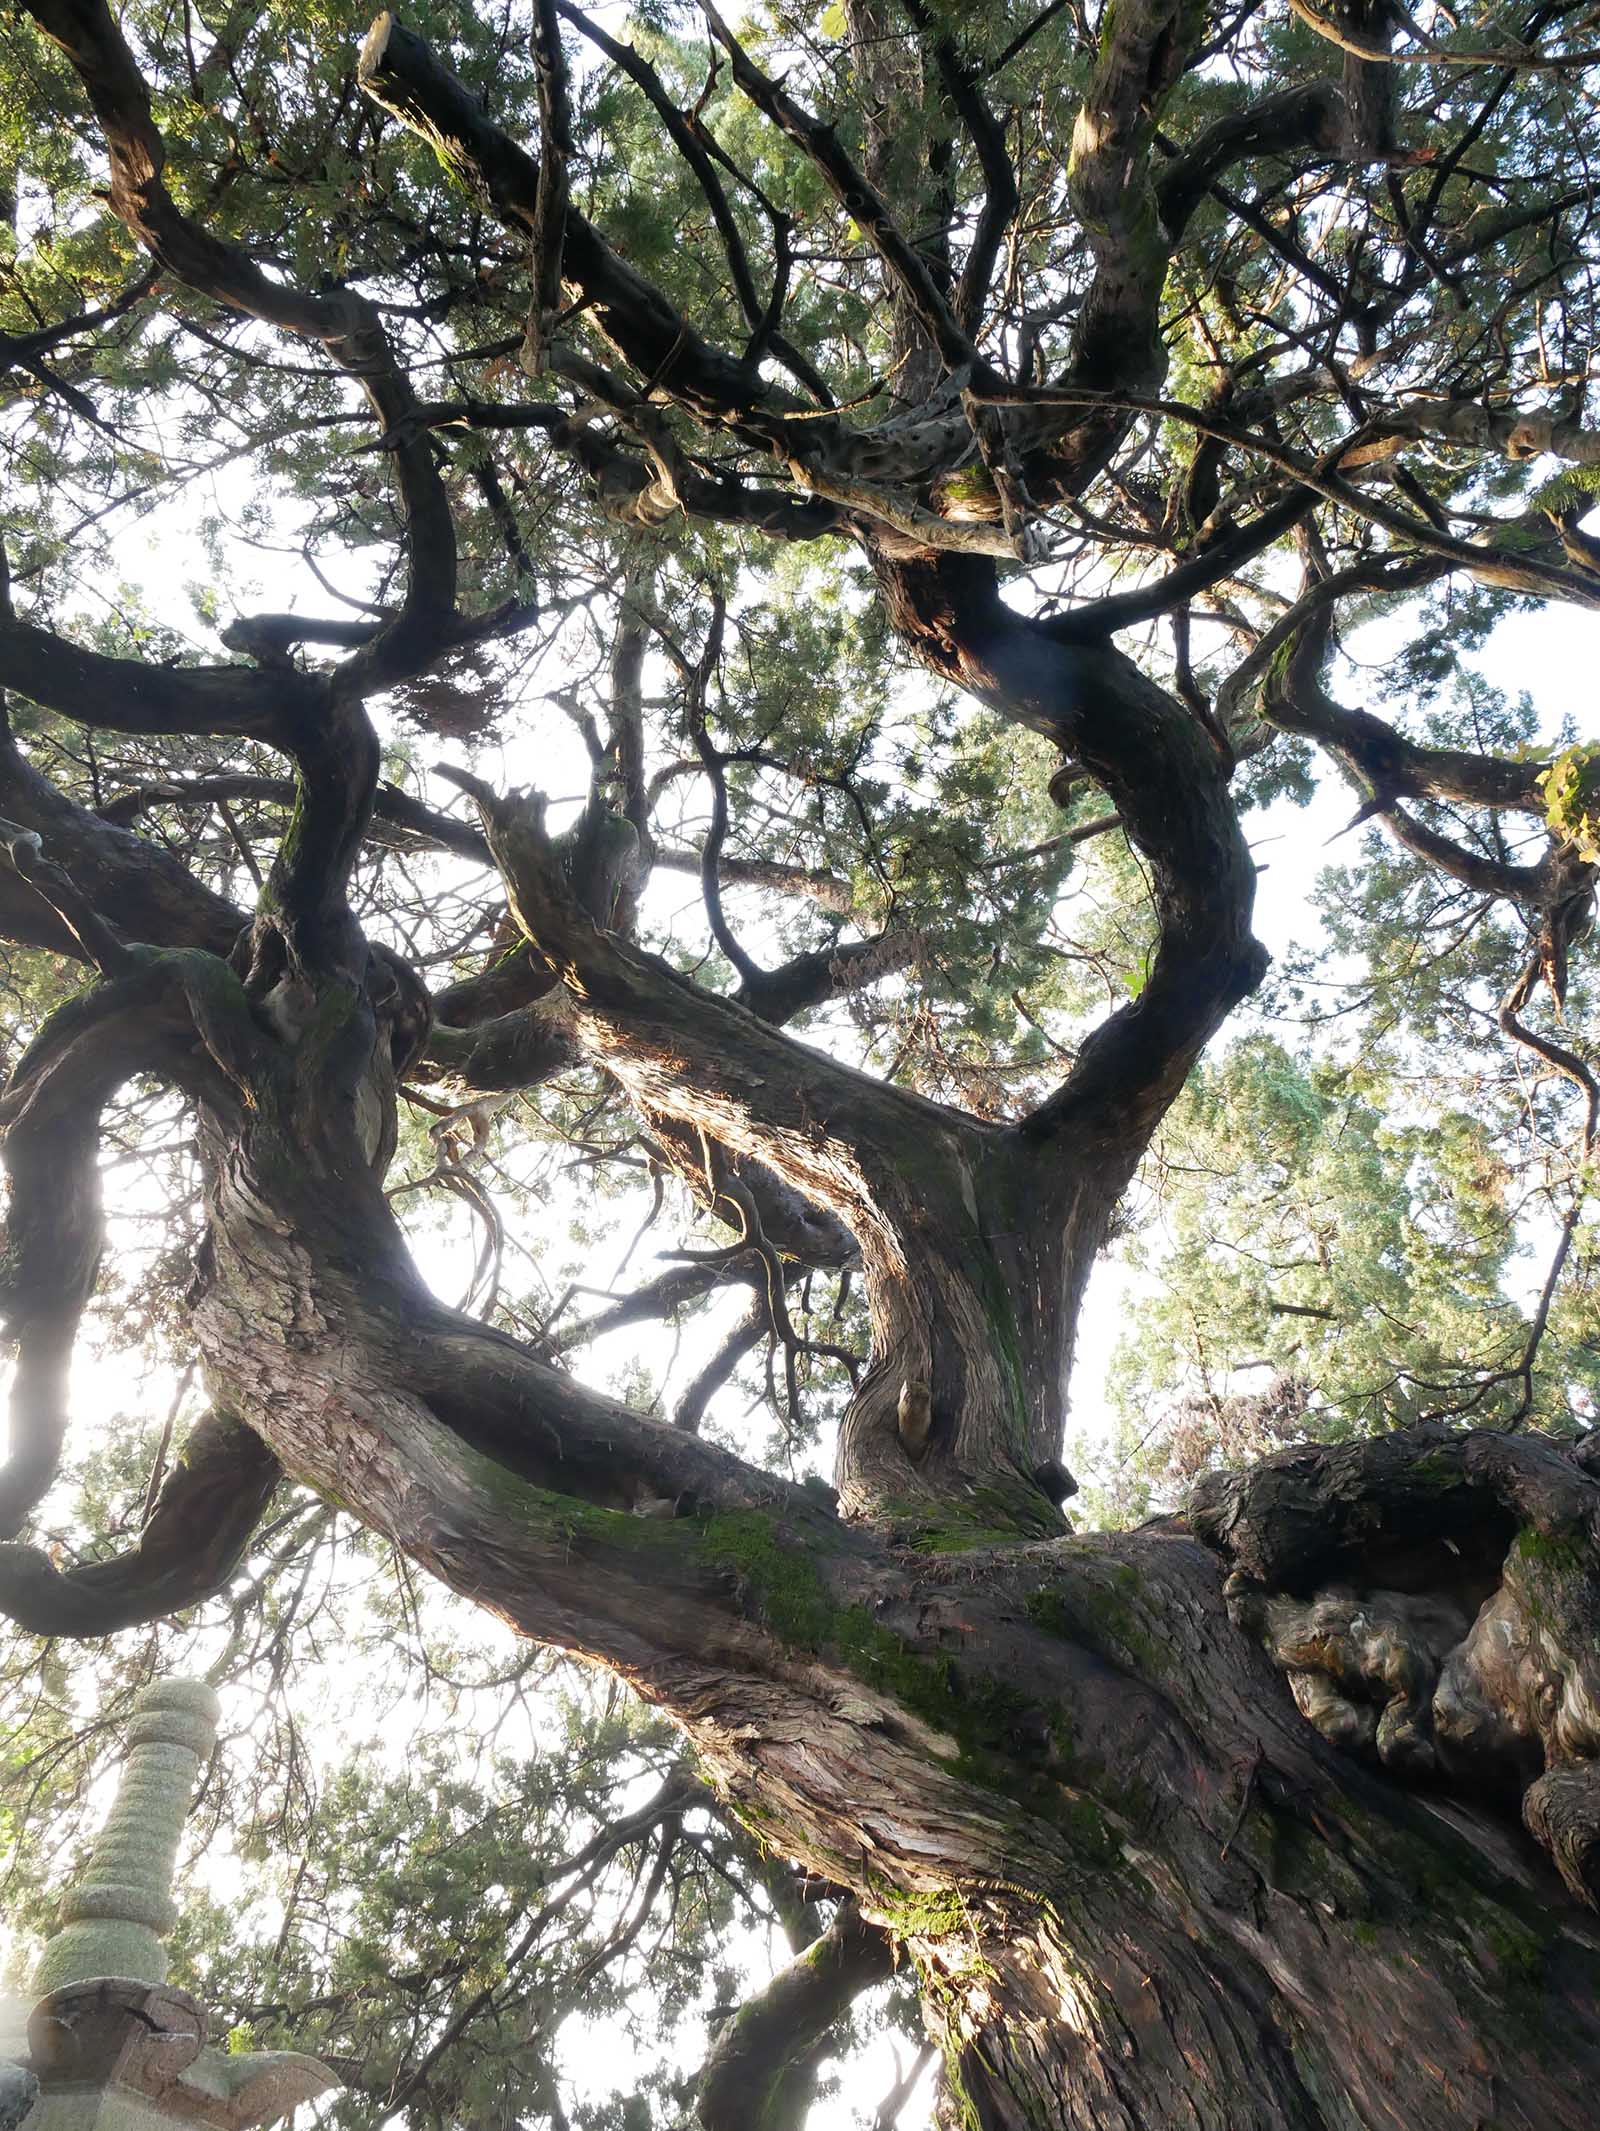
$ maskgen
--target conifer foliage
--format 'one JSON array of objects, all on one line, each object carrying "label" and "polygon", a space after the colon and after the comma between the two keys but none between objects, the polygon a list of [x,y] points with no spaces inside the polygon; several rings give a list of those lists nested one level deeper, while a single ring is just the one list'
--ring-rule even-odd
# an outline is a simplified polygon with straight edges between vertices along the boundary
[{"label": "conifer foliage", "polygon": [[[27,0],[0,28],[0,962],[13,1019],[0,1128],[9,1192],[0,1303],[15,1355],[0,1521],[6,1676],[26,1717],[0,1736],[17,1890],[36,1918],[95,1761],[90,1703],[181,1657],[252,1698],[208,1826],[275,1890],[235,1928],[201,1903],[181,1960],[228,1977],[242,2033],[323,2049],[349,2075],[348,2122],[801,2125],[857,2016],[925,2029],[950,2124],[1245,2131],[1588,2125],[1600,2059],[1592,1912],[1600,1902],[1600,1492],[1585,1434],[1599,1390],[1590,1020],[1600,758],[1576,645],[1600,594],[1592,408],[1600,25],[1587,5],[1407,10],[1390,1],[842,0],[829,7],[426,3],[369,23],[320,5]],[[1114,1250],[1128,1317],[1109,1379],[1121,1437],[1087,1445],[1090,1517],[1068,1522],[1068,1390],[1092,1272]],[[427,1703],[407,1768],[373,1757],[358,1699],[335,1717],[338,1648]],[[1338,833],[1311,912],[1269,969],[1275,849]],[[610,2018],[640,2054],[632,2089],[584,2086],[560,2038]],[[742,2004],[741,1932],[781,1928],[797,1959]],[[137,1353],[152,1420],[85,1411]],[[553,1700],[560,1653],[611,1681]]]}]

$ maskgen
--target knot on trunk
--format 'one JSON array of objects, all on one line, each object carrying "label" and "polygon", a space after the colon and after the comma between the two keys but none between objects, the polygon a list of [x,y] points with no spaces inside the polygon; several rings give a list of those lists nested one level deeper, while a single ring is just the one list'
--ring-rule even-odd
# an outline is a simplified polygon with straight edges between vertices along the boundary
[{"label": "knot on trunk", "polygon": [[1375,1758],[1394,1774],[1521,1802],[1523,1819],[1579,1900],[1600,1908],[1600,1485],[1570,1448],[1546,1439],[1421,1426],[1368,1442],[1281,1452],[1244,1474],[1205,1474],[1193,1492],[1190,1515],[1195,1533],[1233,1563],[1224,1591],[1234,1624],[1257,1638],[1285,1672],[1300,1711],[1330,1742]]},{"label": "knot on trunk", "polygon": [[925,1454],[930,1439],[933,1418],[931,1394],[926,1383],[908,1378],[902,1382],[897,1405],[896,1420],[899,1439],[908,1457],[917,1462]]}]

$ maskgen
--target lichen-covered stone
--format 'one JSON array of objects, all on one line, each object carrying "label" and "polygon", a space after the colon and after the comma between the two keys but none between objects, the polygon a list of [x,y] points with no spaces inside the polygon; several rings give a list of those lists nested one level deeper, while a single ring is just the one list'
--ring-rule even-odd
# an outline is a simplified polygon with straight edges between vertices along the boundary
[{"label": "lichen-covered stone", "polygon": [[138,1698],[128,1732],[128,1754],[118,1792],[83,1878],[69,1890],[61,1905],[62,1928],[46,1946],[32,1982],[40,1995],[85,1979],[117,1976],[155,1985],[166,1981],[167,1959],[163,1941],[177,1919],[169,1888],[179,1842],[202,1762],[214,1743],[219,1707],[214,1691],[202,1681],[160,1680],[147,1687]]}]

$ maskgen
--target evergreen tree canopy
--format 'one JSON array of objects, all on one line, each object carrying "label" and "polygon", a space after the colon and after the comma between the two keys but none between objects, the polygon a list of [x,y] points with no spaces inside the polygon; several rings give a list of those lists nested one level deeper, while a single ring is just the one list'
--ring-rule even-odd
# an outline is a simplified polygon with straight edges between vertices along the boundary
[{"label": "evergreen tree canopy", "polygon": [[[45,1924],[122,1702],[158,1666],[231,1682],[239,1716],[205,1792],[177,1971],[261,2043],[319,2050],[347,2077],[340,2122],[608,2127],[845,2121],[832,2062],[888,2024],[909,2075],[928,2025],[951,2123],[1222,2128],[1586,2123],[1600,2043],[1582,1910],[1600,1899],[1600,1495],[1585,1440],[1600,1398],[1600,1238],[1587,1197],[1600,1096],[1591,1042],[1600,743],[1576,646],[1600,590],[1595,8],[1143,0],[836,0],[834,5],[418,6],[371,23],[336,8],[27,0],[0,27],[0,963],[10,1013],[0,1127],[10,1188],[0,1307],[16,1355],[0,1496],[0,1810],[20,1945]],[[1430,2037],[1439,2090],[1376,2066],[1399,2021]],[[1107,1417],[1067,1394],[1080,1334],[1111,1358]],[[1555,2064],[1516,2014],[1519,1976],[1563,2030]],[[800,1958],[734,2017],[777,1939]],[[1435,1890],[1452,1872],[1476,1890],[1443,1927]]]}]

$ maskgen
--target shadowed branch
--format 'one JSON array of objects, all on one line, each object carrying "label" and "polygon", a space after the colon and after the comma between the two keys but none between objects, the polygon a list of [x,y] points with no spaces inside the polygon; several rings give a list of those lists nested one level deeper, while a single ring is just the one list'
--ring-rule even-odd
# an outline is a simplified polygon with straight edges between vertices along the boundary
[{"label": "shadowed branch", "polygon": [[26,1631],[42,1636],[98,1637],[179,1612],[226,1589],[282,1476],[278,1460],[251,1431],[224,1414],[211,1410],[196,1423],[133,1548],[109,1559],[60,1570],[40,1548],[0,1543],[0,1609]]}]

